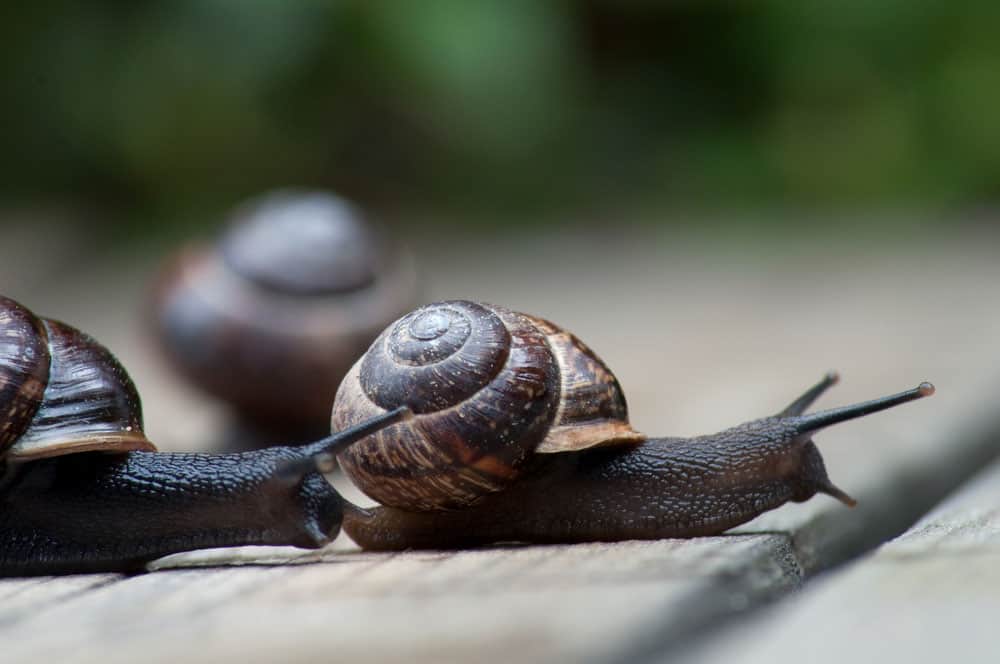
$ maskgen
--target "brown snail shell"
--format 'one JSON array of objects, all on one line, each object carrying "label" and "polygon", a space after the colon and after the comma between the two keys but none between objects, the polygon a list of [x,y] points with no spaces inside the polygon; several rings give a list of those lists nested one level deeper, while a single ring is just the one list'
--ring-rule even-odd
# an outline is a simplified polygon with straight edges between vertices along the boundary
[{"label": "brown snail shell", "polygon": [[342,428],[405,404],[415,412],[414,420],[379,432],[341,454],[337,460],[359,488],[384,505],[413,510],[457,509],[505,487],[519,476],[534,453],[569,452],[604,445],[635,444],[646,438],[628,425],[626,400],[616,378],[603,362],[576,337],[545,320],[492,305],[449,300],[424,306],[401,318],[384,331],[351,370],[338,390],[332,414],[333,428]]},{"label": "brown snail shell", "polygon": [[37,316],[13,300],[0,295],[0,403],[5,405],[0,418],[0,453],[6,462],[18,462],[79,452],[99,450],[113,452],[156,449],[143,434],[141,403],[132,380],[110,352],[87,335],[65,324]]},{"label": "brown snail shell", "polygon": [[149,561],[171,553],[215,547],[270,544],[317,548],[330,542],[340,532],[345,501],[317,471],[331,462],[333,453],[378,429],[411,416],[407,409],[398,409],[378,419],[301,446],[278,446],[251,452],[224,454],[157,452],[142,433],[141,406],[134,384],[109,351],[75,328],[35,315],[14,301],[0,297],[0,498],[0,577],[45,574],[142,571]]},{"label": "brown snail shell", "polygon": [[262,425],[297,431],[325,430],[337,384],[380,330],[414,304],[416,285],[412,263],[407,254],[386,241],[352,206],[327,192],[285,190],[254,199],[236,210],[226,231],[213,247],[189,247],[168,267],[155,294],[155,322],[161,343],[173,365],[196,385],[231,404],[245,418]]}]

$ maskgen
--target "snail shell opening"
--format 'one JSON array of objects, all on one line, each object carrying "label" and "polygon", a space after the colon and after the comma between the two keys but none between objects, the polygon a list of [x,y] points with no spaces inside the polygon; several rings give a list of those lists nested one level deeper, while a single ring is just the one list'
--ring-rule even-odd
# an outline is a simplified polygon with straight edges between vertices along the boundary
[{"label": "snail shell opening", "polygon": [[363,491],[383,504],[417,510],[460,508],[506,486],[522,473],[534,453],[569,452],[602,445],[633,444],[645,438],[628,425],[626,404],[618,382],[600,359],[572,335],[543,320],[491,305],[462,301],[448,301],[428,305],[411,312],[386,329],[351,370],[338,391],[331,421],[336,431],[404,404],[417,414],[412,422],[385,429],[346,451],[338,458],[346,472]]}]

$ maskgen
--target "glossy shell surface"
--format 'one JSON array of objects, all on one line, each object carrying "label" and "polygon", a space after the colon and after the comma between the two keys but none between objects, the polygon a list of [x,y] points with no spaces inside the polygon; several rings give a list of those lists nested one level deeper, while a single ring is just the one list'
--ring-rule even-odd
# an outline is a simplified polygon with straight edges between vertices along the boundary
[{"label": "glossy shell surface", "polygon": [[143,433],[141,402],[133,382],[116,358],[104,347],[85,334],[68,325],[36,316],[22,306],[6,298],[0,299],[0,409],[5,415],[0,433],[0,443],[6,461],[22,461],[86,451],[156,450]]},{"label": "glossy shell surface", "polygon": [[601,445],[633,444],[645,438],[629,426],[624,395],[613,375],[596,355],[576,338],[547,321],[496,306],[465,301],[449,301],[428,305],[411,312],[385,330],[343,381],[334,405],[332,425],[336,431],[401,405],[407,405],[417,414],[412,422],[389,428],[352,447],[338,458],[345,470],[358,487],[383,504],[414,510],[454,509],[473,503],[482,496],[502,489],[520,475],[533,454],[571,452]]}]

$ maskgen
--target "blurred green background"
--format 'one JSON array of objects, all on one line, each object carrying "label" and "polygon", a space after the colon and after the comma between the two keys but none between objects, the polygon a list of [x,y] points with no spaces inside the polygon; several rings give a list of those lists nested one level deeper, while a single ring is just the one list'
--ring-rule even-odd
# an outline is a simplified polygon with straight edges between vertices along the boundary
[{"label": "blurred green background", "polygon": [[8,206],[54,206],[87,211],[94,222],[155,233],[214,220],[238,199],[275,186],[327,186],[372,208],[401,216],[418,209],[427,218],[512,222],[548,218],[643,218],[671,222],[691,213],[762,210],[880,210],[961,211],[987,208],[1000,194],[1000,7],[996,0],[889,0],[713,2],[592,0],[583,2],[428,0],[418,3],[357,1],[171,0],[111,1],[7,3],[0,12],[0,77],[4,81],[2,202]]}]

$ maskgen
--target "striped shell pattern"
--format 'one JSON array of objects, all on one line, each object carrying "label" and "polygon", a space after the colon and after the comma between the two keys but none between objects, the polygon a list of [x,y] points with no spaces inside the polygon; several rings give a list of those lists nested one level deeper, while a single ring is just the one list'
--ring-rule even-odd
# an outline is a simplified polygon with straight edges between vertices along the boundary
[{"label": "striped shell pattern", "polygon": [[460,300],[429,304],[406,315],[386,329],[350,371],[338,390],[331,419],[334,431],[405,404],[417,415],[412,421],[383,430],[339,455],[340,464],[359,488],[384,505],[419,511],[461,508],[490,493],[503,489],[524,471],[533,454],[571,452],[599,446],[636,444],[645,438],[629,426],[624,396],[616,378],[602,361],[576,337],[545,320],[492,305]]},{"label": "striped shell pattern", "polygon": [[109,451],[156,450],[143,434],[141,404],[135,386],[116,358],[105,348],[87,335],[65,324],[37,316],[13,300],[0,296],[0,464],[95,450]]}]

